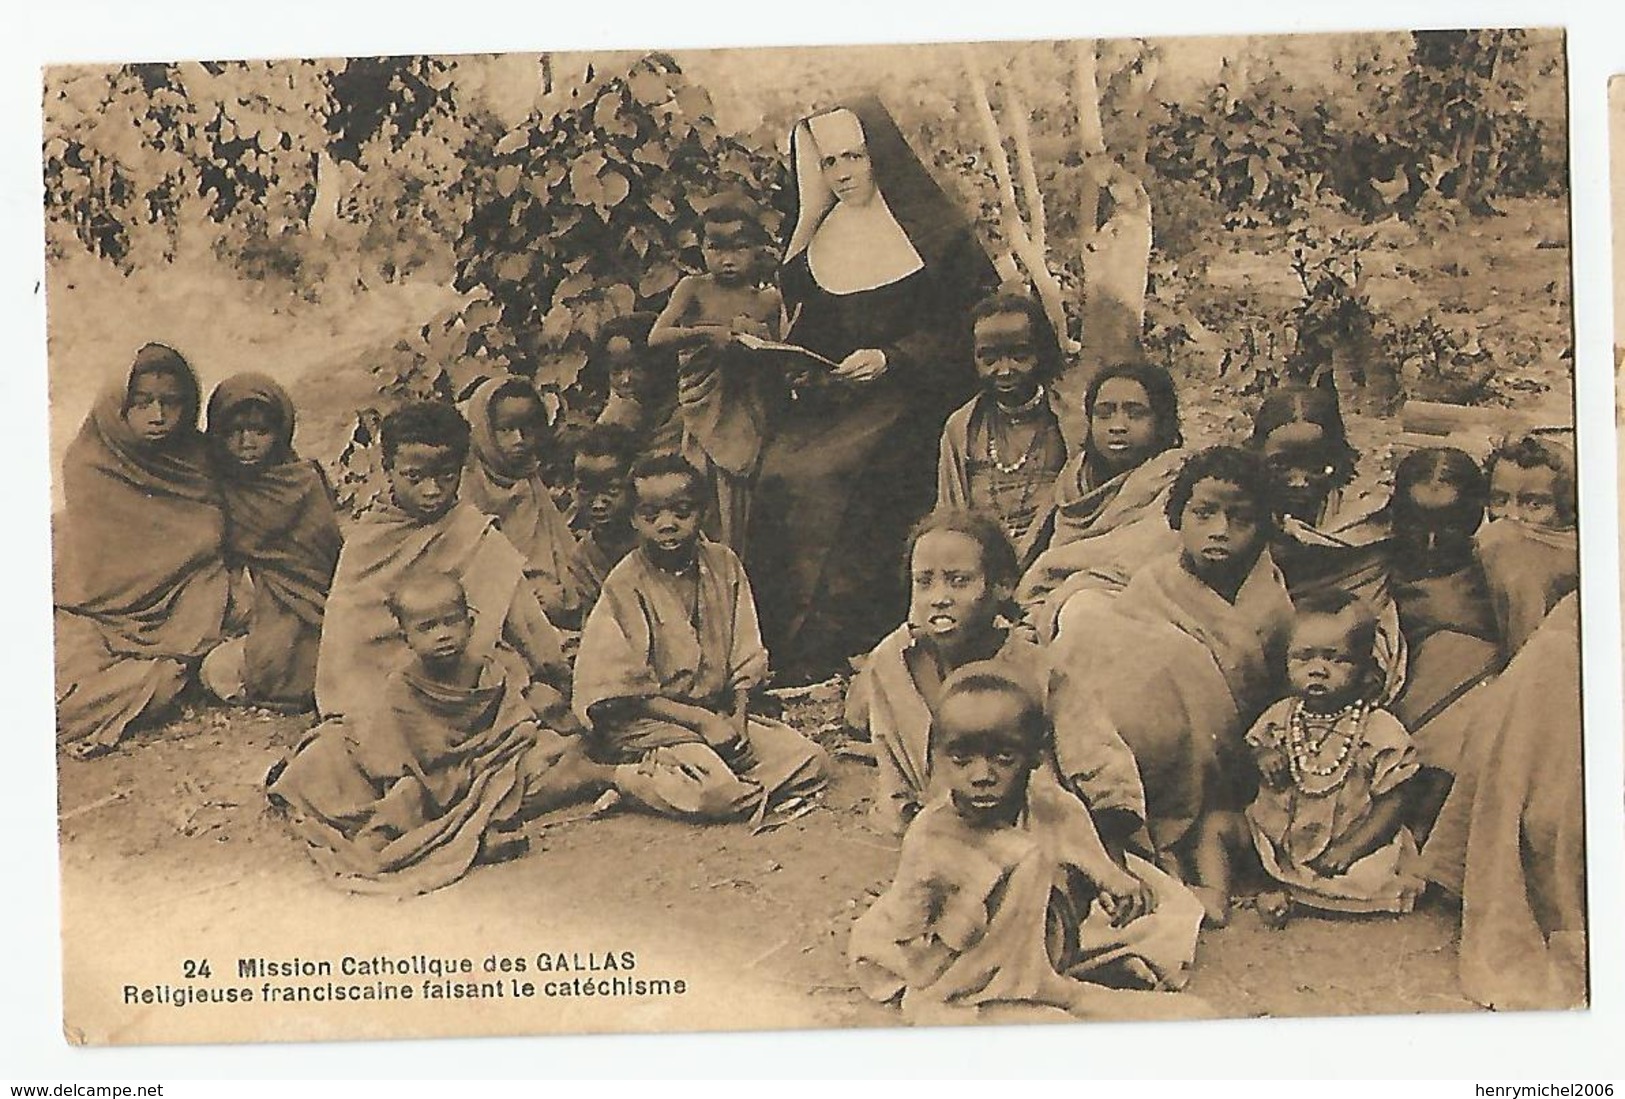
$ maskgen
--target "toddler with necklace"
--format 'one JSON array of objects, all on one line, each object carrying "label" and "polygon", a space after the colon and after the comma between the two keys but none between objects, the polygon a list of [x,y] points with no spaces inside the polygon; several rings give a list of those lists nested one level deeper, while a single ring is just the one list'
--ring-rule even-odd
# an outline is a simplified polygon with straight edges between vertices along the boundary
[{"label": "toddler with necklace", "polygon": [[1256,905],[1265,922],[1278,927],[1285,924],[1293,905],[1343,912],[1408,912],[1423,884],[1415,872],[1416,846],[1404,823],[1403,786],[1419,769],[1412,741],[1399,720],[1370,701],[1379,688],[1375,657],[1376,617],[1357,597],[1337,590],[1298,602],[1286,657],[1286,673],[1293,694],[1268,708],[1245,736],[1263,781],[1245,816],[1264,871],[1283,888],[1261,894]]},{"label": "toddler with necklace", "polygon": [[1007,284],[972,309],[973,359],[982,391],[948,417],[940,440],[937,508],[973,508],[995,516],[1016,550],[1023,571],[1037,554],[1039,533],[1048,531],[1056,478],[1070,454],[1061,429],[1060,407],[1050,386],[1063,366],[1056,336],[1039,302],[1018,284]]}]

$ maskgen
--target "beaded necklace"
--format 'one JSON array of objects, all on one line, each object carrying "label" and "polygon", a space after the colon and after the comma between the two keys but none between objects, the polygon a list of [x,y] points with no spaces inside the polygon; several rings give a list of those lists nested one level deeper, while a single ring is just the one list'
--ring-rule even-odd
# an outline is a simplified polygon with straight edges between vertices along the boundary
[{"label": "beaded necklace", "polygon": [[[1340,789],[1353,769],[1356,743],[1362,739],[1364,721],[1372,705],[1363,699],[1332,713],[1315,714],[1307,710],[1302,699],[1295,699],[1287,723],[1286,752],[1293,781],[1301,792],[1310,796],[1323,796]],[[1321,764],[1326,748],[1335,741],[1334,754],[1330,764]],[[1339,726],[1346,717],[1350,719],[1347,732],[1338,733]]]},{"label": "beaded necklace", "polygon": [[998,426],[995,420],[1002,419],[1012,422],[1019,422],[1030,418],[1045,397],[1045,390],[1041,385],[1030,400],[1013,409],[1004,408],[995,401],[993,405],[995,415],[989,418],[987,451],[989,460],[999,472],[1010,475],[1020,472],[1037,451],[1043,434],[1042,430],[1035,429],[1025,451],[1014,463],[1008,464],[1002,461],[998,444]]},{"label": "beaded necklace", "polygon": [[[998,440],[1000,419],[1018,422],[1031,418],[1046,396],[1042,386],[1031,399],[1015,409],[1008,409],[994,403],[994,414],[987,419],[987,458],[997,472],[1007,477],[1019,474],[1040,451],[1046,435],[1043,425],[1036,426],[1024,452],[1013,464],[1002,461]],[[1039,486],[1037,479],[1030,478],[1019,485],[1017,498],[1012,508],[1007,510],[1000,503],[998,485],[990,485],[989,504],[1008,536],[1015,542],[1020,542],[1030,521],[1029,506]],[[1023,516],[1027,516],[1027,522],[1020,521]]]}]

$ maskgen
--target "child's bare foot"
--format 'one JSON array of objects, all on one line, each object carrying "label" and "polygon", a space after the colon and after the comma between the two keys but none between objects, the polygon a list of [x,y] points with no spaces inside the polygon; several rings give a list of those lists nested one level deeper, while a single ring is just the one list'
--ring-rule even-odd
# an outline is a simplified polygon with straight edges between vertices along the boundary
[{"label": "child's bare foot", "polygon": [[1230,898],[1222,891],[1210,887],[1193,884],[1188,886],[1201,903],[1204,910],[1203,926],[1215,928],[1222,928],[1228,925],[1231,913]]},{"label": "child's bare foot", "polygon": [[1271,929],[1279,930],[1285,927],[1290,920],[1292,905],[1290,896],[1284,892],[1274,891],[1260,894],[1255,901],[1255,907],[1263,923]]}]

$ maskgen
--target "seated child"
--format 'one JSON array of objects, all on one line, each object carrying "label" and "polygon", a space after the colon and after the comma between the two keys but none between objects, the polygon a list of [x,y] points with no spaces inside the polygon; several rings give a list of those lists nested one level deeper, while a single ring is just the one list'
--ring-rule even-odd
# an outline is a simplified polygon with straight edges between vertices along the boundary
[{"label": "seated child", "polygon": [[208,402],[208,430],[225,504],[227,565],[246,573],[250,594],[245,633],[214,648],[202,662],[199,678],[215,696],[228,703],[264,705],[298,711],[312,708],[318,648],[326,601],[342,543],[332,491],[318,463],[301,459],[292,447],[296,410],[283,388],[265,375],[244,372],[219,383]]},{"label": "seated child", "polygon": [[653,351],[647,343],[654,318],[650,313],[633,313],[605,322],[594,343],[593,359],[607,374],[610,395],[596,422],[626,429],[645,452],[677,449],[681,445],[683,423],[677,406],[674,363],[666,353]]},{"label": "seated child", "polygon": [[1504,654],[1510,660],[1558,602],[1578,586],[1575,470],[1572,451],[1555,440],[1531,433],[1497,447],[1488,460],[1490,521],[1479,535],[1479,551],[1489,582],[1492,601],[1502,633]]},{"label": "seated child", "polygon": [[1162,988],[1182,986],[1202,913],[1186,894],[1180,934],[1125,945],[1119,904],[1133,884],[1104,851],[1085,805],[1057,784],[1045,764],[1048,728],[1041,701],[1003,663],[973,662],[960,667],[945,681],[932,732],[938,793],[908,827],[893,884],[853,925],[848,954],[859,985],[877,1001],[899,1001],[906,1019],[921,1024],[1072,1016],[1095,1019],[1159,1018],[1201,1013],[1200,1003],[1163,992],[1130,991],[1088,983],[1086,976],[1125,968],[1144,977],[1160,971]]},{"label": "seated child", "polygon": [[749,692],[767,676],[767,654],[761,642],[751,587],[737,557],[727,547],[702,539],[699,529],[708,492],[703,476],[675,453],[644,458],[632,473],[633,522],[639,544],[611,572],[584,628],[576,664],[573,697],[577,715],[591,727],[602,754],[616,764],[616,791],[654,812],[697,820],[730,820],[755,815],[790,797],[810,795],[824,786],[829,762],[822,749],[787,726],[752,713]]},{"label": "seated child", "polygon": [[[1398,464],[1390,510],[1393,528],[1391,547],[1392,591],[1397,604],[1409,661],[1404,689],[1391,703],[1395,714],[1407,728],[1419,730],[1465,692],[1501,666],[1499,636],[1474,538],[1483,520],[1487,486],[1483,474],[1469,455],[1455,448],[1429,448],[1411,452]],[[1459,745],[1439,746],[1444,753],[1433,759],[1421,740],[1417,741],[1425,763],[1450,770]]]},{"label": "seated child", "polygon": [[608,785],[611,769],[589,760],[580,737],[561,736],[543,725],[523,694],[529,678],[510,652],[475,656],[470,647],[478,625],[461,582],[444,573],[422,568],[403,576],[385,600],[406,651],[406,660],[386,675],[375,699],[343,718],[321,724],[267,776],[267,795],[293,831],[307,842],[313,859],[344,886],[356,892],[423,893],[457,881],[476,862],[522,854],[529,844],[518,828],[523,819],[596,794]]},{"label": "seated child", "polygon": [[996,516],[1017,550],[1018,562],[1024,570],[1036,555],[1035,538],[1051,529],[1056,477],[1068,460],[1069,449],[1061,429],[1061,403],[1050,387],[1062,368],[1061,352],[1043,308],[1023,287],[1006,285],[979,303],[971,313],[974,364],[984,390],[952,414],[944,425],[939,448],[937,507],[976,508]]},{"label": "seated child", "polygon": [[911,535],[907,557],[911,591],[908,620],[876,645],[848,692],[847,724],[870,733],[877,761],[876,821],[886,831],[900,835],[926,801],[931,780],[929,729],[944,679],[963,663],[995,659],[1029,677],[1052,725],[1063,776],[1094,814],[1097,827],[1116,861],[1123,862],[1125,850],[1142,839],[1146,802],[1132,753],[1112,727],[1098,717],[1098,703],[1040,648],[1010,629],[1011,595],[1019,572],[1012,545],[994,520],[977,512],[939,508],[920,521]]},{"label": "seated child", "polygon": [[1354,596],[1339,592],[1299,602],[1286,655],[1286,677],[1292,694],[1268,708],[1245,736],[1262,776],[1257,796],[1245,814],[1265,874],[1285,888],[1260,895],[1257,910],[1273,926],[1284,925],[1293,904],[1342,912],[1409,912],[1420,890],[1415,844],[1404,826],[1403,784],[1419,771],[1415,751],[1401,722],[1372,701],[1381,685],[1374,658],[1377,623],[1373,613]]},{"label": "seated child", "polygon": [[575,583],[587,612],[595,604],[602,586],[609,573],[637,543],[631,522],[630,474],[638,453],[635,439],[627,428],[600,423],[587,430],[577,445],[574,461],[573,513],[570,524],[577,530],[577,552],[573,559]]},{"label": "seated child", "polygon": [[1176,549],[1179,541],[1166,522],[1166,497],[1189,452],[1183,449],[1178,397],[1172,377],[1162,365],[1127,361],[1107,364],[1095,372],[1083,394],[1084,434],[1082,445],[1056,477],[1050,519],[1033,537],[1034,548],[1040,551],[1023,577],[1016,596],[1040,637],[1052,639],[1067,621],[1090,605],[1116,596],[1144,563]]},{"label": "seated child", "polygon": [[1335,388],[1289,384],[1271,390],[1257,409],[1248,446],[1264,460],[1271,474],[1272,504],[1278,527],[1270,552],[1294,598],[1331,590],[1343,590],[1363,598],[1379,617],[1378,660],[1384,675],[1384,699],[1393,697],[1402,687],[1406,668],[1404,640],[1389,583],[1387,545],[1392,529],[1382,493],[1357,490],[1359,452],[1350,444]]},{"label": "seated child", "polygon": [[137,353],[125,380],[102,392],[67,451],[62,464],[64,511],[57,521],[55,592],[57,734],[71,756],[86,759],[112,751],[132,722],[152,718],[174,702],[192,679],[199,659],[221,639],[230,585],[223,557],[224,515],[204,440],[197,426],[201,395],[195,372],[178,352],[161,344],[147,344]]},{"label": "seated child", "polygon": [[1278,689],[1276,679],[1292,610],[1283,581],[1266,548],[1273,534],[1268,473],[1254,454],[1233,447],[1212,447],[1189,458],[1167,497],[1167,519],[1182,541],[1180,550],[1142,567],[1117,598],[1088,611],[1059,635],[1052,656],[1101,699],[1105,713],[1134,752],[1146,793],[1149,831],[1163,869],[1185,879],[1202,900],[1210,923],[1220,927],[1229,919],[1230,853],[1242,831],[1241,811],[1252,800],[1254,776],[1241,736]]},{"label": "seated child", "polygon": [[455,576],[463,586],[476,619],[469,652],[472,659],[483,660],[504,643],[518,654],[536,685],[549,687],[560,700],[569,680],[559,634],[546,617],[524,575],[525,558],[496,527],[493,521],[458,496],[470,442],[470,426],[451,405],[431,401],[409,404],[385,416],[380,428],[381,462],[389,484],[389,496],[348,529],[327,604],[317,663],[316,704],[323,717],[343,714],[367,700],[378,676],[404,656],[405,643],[385,601],[411,569],[428,568]]},{"label": "seated child", "polygon": [[575,538],[540,470],[547,433],[546,418],[540,395],[531,382],[513,376],[499,376],[480,383],[468,400],[467,413],[471,429],[471,452],[463,480],[463,493],[473,506],[494,519],[498,528],[526,558],[526,575],[548,619],[560,629],[578,630],[588,608],[581,588]]},{"label": "seated child", "polygon": [[703,213],[701,249],[707,272],[681,278],[649,334],[650,349],[674,349],[678,352],[677,397],[683,425],[681,454],[710,478],[715,500],[709,510],[716,539],[742,554],[750,484],[760,457],[765,413],[748,351],[736,339],[742,335],[778,341],[783,331],[783,301],[775,287],[759,285],[762,249],[767,242],[758,213],[742,199],[723,199],[708,206]]}]

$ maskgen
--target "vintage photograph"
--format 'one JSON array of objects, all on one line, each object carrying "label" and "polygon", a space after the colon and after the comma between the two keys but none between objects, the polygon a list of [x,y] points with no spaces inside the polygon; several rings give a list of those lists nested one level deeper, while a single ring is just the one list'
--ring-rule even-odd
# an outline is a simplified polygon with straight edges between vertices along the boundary
[{"label": "vintage photograph", "polygon": [[1580,1009],[1588,998],[1566,67],[1560,30],[1480,29],[1282,36],[54,65],[42,74],[64,1031],[74,1045]]}]

